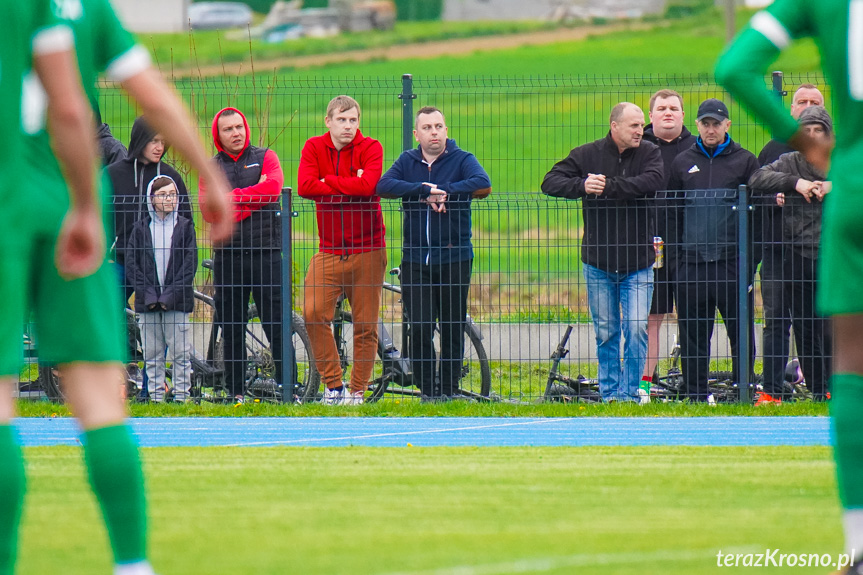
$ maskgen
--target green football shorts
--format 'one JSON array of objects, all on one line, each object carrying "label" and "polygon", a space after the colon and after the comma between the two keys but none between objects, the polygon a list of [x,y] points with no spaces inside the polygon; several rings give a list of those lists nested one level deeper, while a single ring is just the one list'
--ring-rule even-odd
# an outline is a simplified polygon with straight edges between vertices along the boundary
[{"label": "green football shorts", "polygon": [[0,205],[4,206],[0,220],[0,333],[0,376],[18,375],[21,367],[24,322],[33,320],[36,347],[40,363],[57,364],[81,361],[90,362],[123,361],[125,356],[125,328],[117,275],[111,263],[105,258],[100,268],[92,276],[71,280],[60,277],[55,266],[55,247],[60,227],[68,206],[68,198],[65,185],[45,175],[31,174],[22,180],[26,181],[28,194],[20,190],[0,191]]},{"label": "green football shorts", "polygon": [[826,316],[854,314],[863,313],[863,243],[863,180],[857,167],[844,171],[835,162],[830,175],[834,188],[825,198],[819,265],[817,300],[819,312]]}]

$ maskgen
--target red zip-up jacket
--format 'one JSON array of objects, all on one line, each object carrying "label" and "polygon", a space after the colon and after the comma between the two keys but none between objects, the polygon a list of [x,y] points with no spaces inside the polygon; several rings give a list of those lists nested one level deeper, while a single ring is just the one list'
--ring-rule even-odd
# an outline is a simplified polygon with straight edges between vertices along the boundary
[{"label": "red zip-up jacket", "polygon": [[[365,137],[358,131],[352,143],[339,150],[334,146],[329,132],[307,140],[302,152],[298,172],[298,196],[316,201],[316,210],[321,252],[342,255],[361,253],[385,248],[385,229],[379,197],[375,195],[376,187],[382,173],[383,150],[379,141]],[[357,175],[361,168],[362,176]]]}]

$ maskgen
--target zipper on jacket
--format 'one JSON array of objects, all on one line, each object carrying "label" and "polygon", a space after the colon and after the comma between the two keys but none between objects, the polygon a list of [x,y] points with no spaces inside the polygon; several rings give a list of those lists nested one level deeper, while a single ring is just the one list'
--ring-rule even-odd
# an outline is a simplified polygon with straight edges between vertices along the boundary
[{"label": "zipper on jacket", "polygon": [[[430,229],[431,217],[431,206],[427,203],[426,224],[426,235],[428,250],[425,260],[426,265],[429,265],[430,261],[431,241]],[[431,182],[432,164],[428,164],[428,181]]]}]

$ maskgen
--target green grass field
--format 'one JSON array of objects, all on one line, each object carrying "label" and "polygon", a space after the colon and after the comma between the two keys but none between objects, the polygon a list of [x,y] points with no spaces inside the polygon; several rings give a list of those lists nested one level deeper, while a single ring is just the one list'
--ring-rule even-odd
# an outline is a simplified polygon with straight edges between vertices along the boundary
[{"label": "green grass field", "polygon": [[[150,548],[156,569],[163,574],[431,575],[564,574],[637,574],[692,575],[715,572],[717,551],[748,553],[776,547],[784,553],[839,553],[841,537],[832,466],[828,448],[402,448],[163,448],[142,450],[152,505]],[[107,546],[94,501],[87,490],[78,448],[28,448],[29,491],[23,526],[20,575],[108,573],[110,567]],[[795,573],[825,573],[830,569],[794,569]],[[787,569],[771,568],[758,573],[787,573]]]},{"label": "green grass field", "polygon": [[[675,418],[681,417],[776,416],[828,416],[827,403],[799,402],[786,402],[781,405],[754,406],[738,404],[722,404],[716,405],[680,403],[654,403],[645,406],[621,403],[609,404],[570,404],[530,402],[519,403],[503,402],[477,403],[453,402],[442,404],[424,404],[413,399],[389,398],[383,401],[357,406],[331,406],[315,403],[300,405],[250,402],[240,406],[207,403],[179,405],[153,404],[130,404],[131,417],[187,417],[191,416],[210,417],[652,417]],[[45,402],[18,401],[18,413],[23,417],[71,417],[67,406]]]}]

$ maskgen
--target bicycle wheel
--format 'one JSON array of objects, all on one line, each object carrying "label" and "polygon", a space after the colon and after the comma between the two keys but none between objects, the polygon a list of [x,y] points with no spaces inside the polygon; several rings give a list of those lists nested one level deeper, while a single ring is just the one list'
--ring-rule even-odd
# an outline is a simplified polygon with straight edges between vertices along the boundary
[{"label": "bicycle wheel", "polygon": [[488,400],[491,393],[491,370],[487,354],[483,344],[481,334],[472,320],[468,318],[465,324],[465,330],[466,342],[464,359],[459,384],[459,392],[463,395],[477,399]]},{"label": "bicycle wheel", "polygon": [[65,399],[61,390],[59,372],[56,366],[40,366],[38,368],[38,381],[41,388],[48,400],[57,403],[63,403]]},{"label": "bicycle wheel", "polygon": [[294,372],[295,394],[298,400],[303,403],[317,400],[320,389],[320,374],[314,365],[310,342],[303,318],[296,313],[292,313],[292,338],[294,353],[294,361],[293,368]]}]

